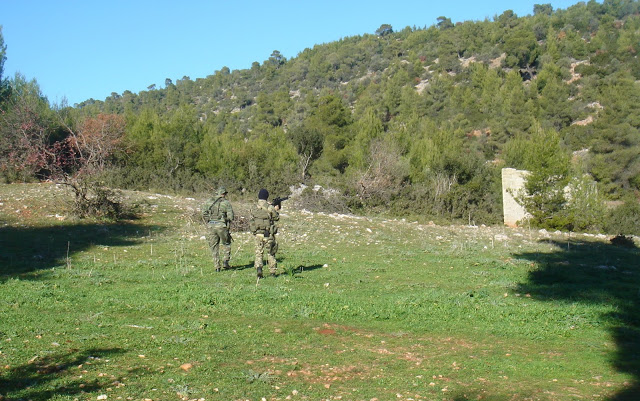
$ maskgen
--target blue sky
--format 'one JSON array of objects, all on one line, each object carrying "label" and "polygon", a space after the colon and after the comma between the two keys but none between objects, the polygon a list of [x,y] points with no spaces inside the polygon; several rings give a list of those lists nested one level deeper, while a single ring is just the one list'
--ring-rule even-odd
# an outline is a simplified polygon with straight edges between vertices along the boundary
[{"label": "blue sky", "polygon": [[454,22],[490,19],[511,8],[519,17],[532,14],[534,4],[551,4],[556,9],[565,9],[579,0],[455,0],[443,1],[411,0],[326,0],[322,1],[302,0],[243,1],[193,0],[172,1],[158,0],[0,0],[0,23],[7,51],[4,76],[11,77],[18,71],[28,79],[36,79],[44,95],[53,103],[59,104],[65,97],[70,106],[88,99],[103,100],[113,92],[120,94],[126,90],[138,93],[153,84],[163,88],[166,77],[174,81],[186,76],[192,79],[203,78],[226,66],[233,70],[250,68],[253,61],[264,62],[275,49],[288,59],[295,57],[306,48],[351,36],[374,32],[383,24],[390,24],[396,31],[408,26],[427,27],[437,23],[438,16],[446,16]]}]

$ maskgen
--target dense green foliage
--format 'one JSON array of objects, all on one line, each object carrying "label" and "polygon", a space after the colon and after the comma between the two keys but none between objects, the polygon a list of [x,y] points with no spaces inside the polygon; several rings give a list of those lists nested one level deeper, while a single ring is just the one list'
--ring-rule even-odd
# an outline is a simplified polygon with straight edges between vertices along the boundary
[{"label": "dense green foliage", "polygon": [[[90,99],[65,110],[72,125],[104,113],[126,116],[127,127],[120,152],[112,153],[105,181],[119,187],[196,192],[222,183],[236,191],[266,186],[279,193],[294,183],[317,184],[339,190],[354,210],[364,208],[400,214],[423,214],[434,218],[493,223],[500,221],[501,210],[499,172],[501,167],[532,168],[532,180],[528,183],[529,200],[523,200],[538,225],[570,229],[598,229],[605,226],[602,202],[637,194],[640,189],[640,61],[640,3],[636,0],[588,1],[557,11],[548,4],[535,5],[532,15],[519,17],[509,10],[491,20],[454,23],[443,15],[433,27],[394,29],[385,23],[375,32],[308,48],[289,60],[276,49],[268,59],[241,70],[222,69],[204,78],[167,79],[162,89],[152,84],[146,92],[114,94],[102,101]],[[588,200],[567,197],[561,186],[587,178],[598,189],[591,219],[578,220],[577,209]],[[539,140],[551,141],[554,149],[547,150]],[[3,161],[5,178],[13,176]],[[48,129],[58,131],[58,123]]]}]

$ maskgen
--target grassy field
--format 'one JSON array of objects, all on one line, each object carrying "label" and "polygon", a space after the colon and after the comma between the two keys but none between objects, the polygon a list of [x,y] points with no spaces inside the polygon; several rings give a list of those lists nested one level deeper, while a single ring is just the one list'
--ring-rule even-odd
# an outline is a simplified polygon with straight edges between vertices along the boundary
[{"label": "grassy field", "polygon": [[[281,275],[257,281],[253,265],[253,243],[249,233],[234,232],[232,270],[215,273],[202,227],[194,217],[203,200],[129,192],[130,201],[141,205],[141,219],[116,224],[68,218],[63,205],[65,190],[52,184],[0,185],[0,400],[565,400],[640,400],[640,253],[637,247],[612,246],[609,237],[496,227],[437,226],[410,221],[323,214],[285,208],[281,219],[279,263]],[[242,212],[243,205],[234,203],[235,210]]]}]

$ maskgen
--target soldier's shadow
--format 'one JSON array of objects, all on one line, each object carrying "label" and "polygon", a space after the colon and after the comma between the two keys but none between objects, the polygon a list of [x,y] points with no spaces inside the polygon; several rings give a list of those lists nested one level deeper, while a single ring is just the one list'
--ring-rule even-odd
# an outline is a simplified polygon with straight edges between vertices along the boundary
[{"label": "soldier's shadow", "polygon": [[232,265],[231,271],[232,270],[237,270],[239,271],[247,269],[252,269],[254,268],[254,264],[251,262],[244,265]]},{"label": "soldier's shadow", "polygon": [[[299,276],[307,272],[322,268],[323,266],[319,264],[309,265],[308,266],[302,265],[296,265],[294,266],[283,262],[282,260],[278,259],[278,265],[279,275]],[[235,270],[240,271],[248,269],[254,269],[254,265],[252,261],[248,263],[243,265],[232,266],[231,270]],[[268,270],[268,268],[265,263],[264,268]]]},{"label": "soldier's shadow", "polygon": [[319,269],[323,267],[324,266],[319,264],[315,264],[313,265],[306,266],[302,265],[298,265],[294,270],[296,270],[302,273]]},{"label": "soldier's shadow", "polygon": [[279,275],[287,275],[291,277],[302,278],[304,274],[323,267],[322,265],[318,264],[309,265],[308,266],[302,265],[292,265],[286,266],[281,270],[283,270]]}]

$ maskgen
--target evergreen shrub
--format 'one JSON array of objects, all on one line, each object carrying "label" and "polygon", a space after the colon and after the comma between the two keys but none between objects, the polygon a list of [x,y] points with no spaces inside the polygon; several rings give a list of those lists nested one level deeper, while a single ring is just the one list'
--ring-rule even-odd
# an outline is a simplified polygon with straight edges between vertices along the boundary
[{"label": "evergreen shrub", "polygon": [[630,197],[621,205],[610,210],[606,217],[605,227],[606,233],[621,235],[633,235],[640,236],[640,204],[637,199]]}]

